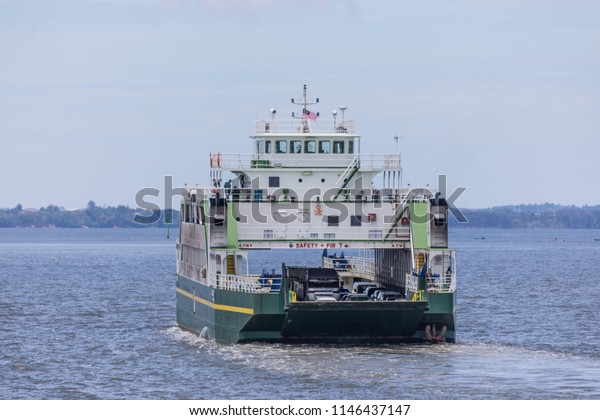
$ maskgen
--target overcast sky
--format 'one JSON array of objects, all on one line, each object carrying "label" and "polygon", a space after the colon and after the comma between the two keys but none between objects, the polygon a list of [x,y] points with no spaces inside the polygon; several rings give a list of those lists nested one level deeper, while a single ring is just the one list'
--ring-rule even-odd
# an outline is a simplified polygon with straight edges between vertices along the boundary
[{"label": "overcast sky", "polygon": [[302,84],[308,84],[310,97],[320,97],[321,103],[312,110],[328,116],[340,103],[348,106],[345,117],[359,121],[363,153],[387,153],[395,150],[394,134],[400,137],[398,148],[402,153],[405,185],[436,185],[438,174],[447,174],[449,189],[468,188],[455,205],[470,208],[519,203],[600,204],[598,165],[600,158],[600,1],[483,0],[297,1],[271,0],[0,0],[0,207],[38,207],[53,204],[70,208],[84,207],[90,199],[101,205],[134,204],[135,193],[143,187],[162,188],[164,175],[171,175],[175,184],[209,184],[208,151],[228,153],[252,152],[249,137],[255,119],[267,118],[271,106],[284,118],[293,110],[289,98],[302,96]]}]

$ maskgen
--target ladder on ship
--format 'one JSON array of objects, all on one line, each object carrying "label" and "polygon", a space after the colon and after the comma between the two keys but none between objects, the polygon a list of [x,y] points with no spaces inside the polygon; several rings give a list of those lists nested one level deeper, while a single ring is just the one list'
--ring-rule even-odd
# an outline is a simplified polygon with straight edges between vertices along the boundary
[{"label": "ladder on ship", "polygon": [[399,202],[395,212],[393,221],[384,239],[386,241],[396,228],[401,219],[406,216],[409,216],[409,203],[417,197],[420,196],[426,196],[431,193],[429,190],[422,188],[416,188],[411,190],[410,190],[408,194]]},{"label": "ladder on ship", "polygon": [[358,155],[356,155],[350,164],[339,178],[335,185],[338,190],[333,198],[334,201],[342,194],[347,186],[353,178],[358,171],[360,167],[360,160]]},{"label": "ladder on ship", "polygon": [[227,267],[227,275],[235,275],[235,255],[227,255],[226,259]]}]

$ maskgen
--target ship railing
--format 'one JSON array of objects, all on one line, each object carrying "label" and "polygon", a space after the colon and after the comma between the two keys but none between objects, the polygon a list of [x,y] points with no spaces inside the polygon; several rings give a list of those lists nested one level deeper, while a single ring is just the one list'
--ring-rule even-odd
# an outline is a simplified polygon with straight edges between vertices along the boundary
[{"label": "ship railing", "polygon": [[209,285],[215,288],[224,290],[237,291],[248,293],[260,293],[279,292],[281,289],[281,276],[267,277],[253,274],[243,275],[227,275],[217,272],[209,274]]},{"label": "ship railing", "polygon": [[313,121],[306,119],[283,119],[261,120],[255,122],[255,135],[282,134],[325,134],[358,135],[358,129],[356,121],[352,120],[324,119],[320,119]]},{"label": "ship railing", "polygon": [[[304,211],[309,204],[319,204],[318,198],[322,197],[323,201],[332,201],[340,189],[335,187],[305,188],[252,188],[248,187],[236,188],[226,187],[222,184],[211,187],[183,187],[184,193],[191,201],[203,201],[218,194],[235,202],[277,202],[298,203],[298,211]],[[335,201],[340,202],[387,203],[393,203],[397,206],[402,206],[409,202],[426,202],[435,194],[436,190],[430,190],[425,194],[415,195],[410,188],[352,188],[348,187],[342,189]]]},{"label": "ship railing", "polygon": [[375,275],[375,263],[373,259],[352,256],[346,257],[330,257],[323,257],[323,267],[336,269],[339,272],[345,272],[350,273],[355,276],[373,280]]},{"label": "ship railing", "polygon": [[347,154],[342,154],[338,155],[329,153],[325,154],[262,153],[260,154],[219,154],[219,160],[213,158],[212,165],[212,169],[239,170],[258,168],[346,168],[357,158],[359,162],[359,169],[370,170],[389,171],[400,170],[401,166],[401,158],[400,154],[365,154],[361,155]]},{"label": "ship railing", "polygon": [[[456,275],[452,274],[453,275],[433,275],[425,279],[426,289],[427,293],[452,293],[456,291]],[[406,274],[406,290],[415,293],[419,288],[419,277],[411,274]]]}]

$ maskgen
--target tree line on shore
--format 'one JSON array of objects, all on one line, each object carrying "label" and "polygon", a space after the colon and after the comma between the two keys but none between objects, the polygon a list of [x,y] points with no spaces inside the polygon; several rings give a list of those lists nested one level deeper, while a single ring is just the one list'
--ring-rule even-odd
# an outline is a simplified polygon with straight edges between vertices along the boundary
[{"label": "tree line on shore", "polygon": [[[37,209],[25,209],[19,204],[13,209],[0,209],[0,228],[15,227],[45,227],[68,228],[130,228],[165,227],[164,217],[159,217],[157,221],[151,224],[134,222],[135,215],[147,215],[149,212],[122,205],[116,206],[98,206],[94,201],[90,201],[85,209],[71,210],[66,210],[54,205],[50,205]],[[177,212],[173,212],[173,223],[178,226],[179,217]]]},{"label": "tree line on shore", "polygon": [[578,229],[600,229],[600,205],[590,206],[567,206],[546,203],[542,204],[528,204],[500,206],[483,209],[459,209],[467,220],[467,223],[459,223],[455,217],[449,216],[449,226],[461,228],[500,228],[504,229],[519,228],[555,228]]},{"label": "tree line on shore", "polygon": [[[73,210],[65,210],[55,205],[51,205],[37,209],[24,209],[20,204],[10,209],[0,209],[0,228],[18,227],[97,228],[129,228],[166,227],[165,215],[172,214],[172,227],[177,227],[179,223],[179,212],[170,210],[161,212],[153,223],[139,223],[134,220],[137,214],[147,216],[150,212],[122,205],[116,206],[97,206],[94,201],[90,201],[85,209]],[[583,229],[600,229],[600,205],[592,206],[567,206],[545,203],[544,204],[514,205],[493,207],[484,209],[459,209],[468,222],[459,224],[456,217],[449,215],[449,224],[451,228],[560,228]]]}]

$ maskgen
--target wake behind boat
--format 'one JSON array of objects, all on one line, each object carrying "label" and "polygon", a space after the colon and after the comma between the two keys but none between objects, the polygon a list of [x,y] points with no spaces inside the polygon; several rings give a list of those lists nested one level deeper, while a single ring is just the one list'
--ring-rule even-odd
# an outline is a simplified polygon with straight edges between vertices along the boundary
[{"label": "wake behind boat", "polygon": [[[341,118],[334,112],[332,121],[317,121],[319,114],[307,109],[320,101],[307,101],[305,84],[303,99],[291,101],[303,109],[290,120],[279,120],[272,109],[270,119],[256,122],[252,138],[252,153],[228,155],[210,153],[210,188],[187,188],[181,204],[181,225],[177,256],[176,306],[178,326],[226,344],[259,341],[301,343],[455,342],[456,272],[455,251],[448,248],[447,201],[439,194],[425,188],[403,188],[400,154],[360,155],[360,138],[355,121],[345,119],[346,107],[341,107]],[[277,249],[314,249],[316,266],[293,266],[277,260],[257,274],[249,271],[251,253]]]}]

